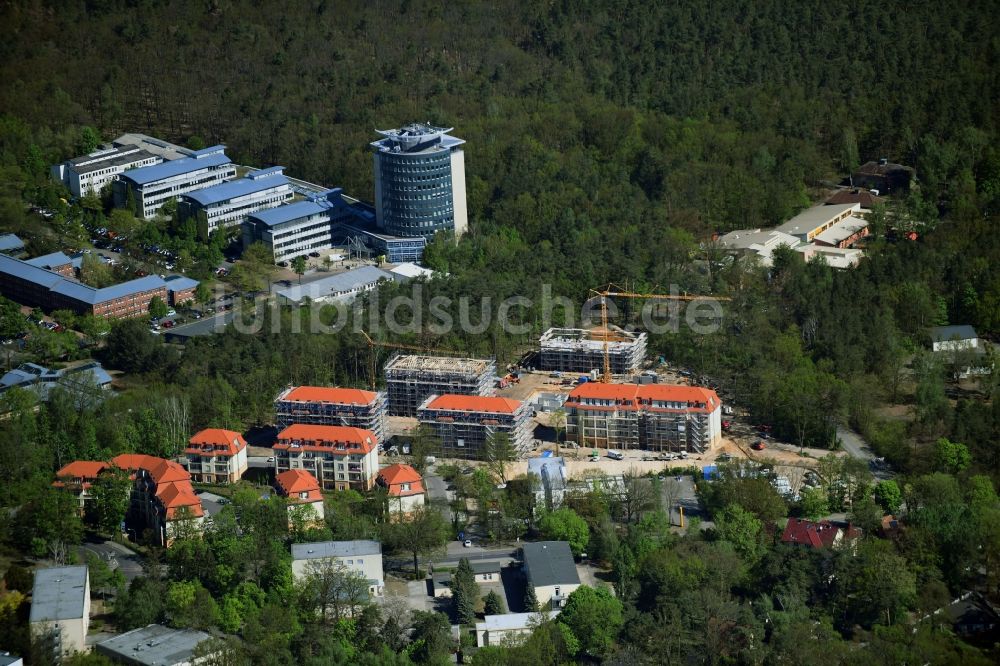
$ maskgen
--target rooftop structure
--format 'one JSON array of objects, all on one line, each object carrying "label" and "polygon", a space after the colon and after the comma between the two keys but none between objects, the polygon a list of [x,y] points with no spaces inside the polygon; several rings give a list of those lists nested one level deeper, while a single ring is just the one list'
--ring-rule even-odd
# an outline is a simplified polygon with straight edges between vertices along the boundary
[{"label": "rooftop structure", "polygon": [[[540,337],[540,369],[569,372],[588,372],[602,369],[604,365],[604,352],[605,340],[604,329],[580,329],[550,328]],[[611,372],[616,375],[633,374],[638,371],[645,358],[648,338],[644,332],[633,333],[613,326],[607,335],[607,343]]]},{"label": "rooftop structure", "polygon": [[383,138],[371,143],[374,153],[376,219],[379,228],[390,234],[405,237],[418,236],[430,239],[437,231],[452,231],[458,236],[465,232],[468,226],[466,199],[463,141],[448,134],[453,129],[433,126],[429,124],[415,123],[396,129],[377,131]]},{"label": "rooftop structure", "polygon": [[96,644],[96,651],[110,658],[116,662],[138,666],[187,666],[196,662],[194,658],[196,648],[205,641],[210,640],[211,636],[201,631],[189,629],[174,629],[158,624],[152,624],[111,637]]},{"label": "rooftop structure", "polygon": [[822,233],[847,223],[865,222],[854,215],[860,213],[861,208],[859,203],[825,206],[815,206],[800,213],[784,223],[774,230],[798,238],[801,243],[819,242],[830,245],[820,238]]},{"label": "rooftop structure", "polygon": [[822,259],[827,265],[833,268],[842,270],[856,266],[864,255],[862,250],[854,248],[827,247],[816,244],[805,244],[795,248],[796,252],[802,255],[804,260]]},{"label": "rooftop structure", "polygon": [[292,305],[300,305],[307,301],[314,303],[337,301],[349,302],[360,293],[374,289],[380,282],[395,281],[397,276],[374,266],[366,265],[346,272],[333,275],[302,285],[297,285],[276,291],[279,302]]},{"label": "rooftop structure", "polygon": [[774,230],[748,229],[731,231],[720,238],[719,243],[731,253],[742,256],[757,256],[763,266],[770,266],[772,262],[772,252],[779,247],[784,246],[793,249],[800,245],[799,239],[786,233]]},{"label": "rooftop structure", "polygon": [[373,222],[363,225],[355,221],[340,227],[339,234],[351,245],[364,248],[376,256],[384,256],[387,262],[392,263],[420,261],[427,244],[427,238],[420,236],[412,236],[394,235],[377,229]]},{"label": "rooftop structure", "polygon": [[422,425],[428,427],[440,441],[443,454],[450,457],[480,459],[484,458],[484,447],[494,436],[501,434],[506,435],[516,455],[522,456],[531,448],[532,436],[530,405],[525,402],[499,397],[445,394],[440,396],[430,395],[418,408],[417,415]]},{"label": "rooftop structure", "polygon": [[412,262],[404,262],[388,270],[393,273],[409,279],[424,277],[428,278],[432,277],[434,272],[431,270],[420,266]]},{"label": "rooftop structure", "polygon": [[116,207],[131,207],[141,219],[151,219],[167,201],[193,191],[213,186],[235,177],[236,169],[224,152],[225,147],[220,145],[193,152],[190,156],[155,165],[132,170],[117,176],[113,184]]},{"label": "rooftop structure", "polygon": [[641,448],[663,451],[703,452],[721,440],[721,401],[713,390],[698,387],[658,384],[609,384],[588,382],[573,388],[564,406],[567,412],[567,438],[583,446],[632,449]]},{"label": "rooftop structure", "polygon": [[276,423],[283,428],[295,423],[319,425],[338,425],[365,429],[371,431],[379,442],[383,439],[386,402],[386,393],[347,388],[331,387],[300,386],[288,388],[281,392],[275,400]]},{"label": "rooftop structure", "polygon": [[127,133],[118,137],[112,142],[115,147],[135,146],[160,157],[165,161],[174,160],[193,155],[196,151],[141,133]]},{"label": "rooftop structure", "polygon": [[385,366],[389,415],[416,416],[418,408],[431,396],[449,394],[491,396],[494,392],[496,366],[494,360],[411,355],[397,355],[388,361]]},{"label": "rooftop structure", "polygon": [[252,213],[277,207],[293,198],[294,194],[289,181],[283,174],[284,167],[277,166],[250,172],[242,178],[191,191],[180,196],[178,203],[178,215],[181,220],[192,219],[196,221],[201,237],[205,238],[221,229],[240,226]]},{"label": "rooftop structure", "polygon": [[780,539],[784,543],[804,546],[813,549],[842,547],[860,536],[860,530],[848,524],[845,528],[832,523],[828,520],[814,521],[796,518],[790,518]]},{"label": "rooftop structure", "polygon": [[65,184],[75,197],[97,195],[114,180],[116,176],[128,170],[156,165],[163,161],[162,157],[135,145],[123,145],[98,150],[51,167],[51,174],[54,179]]},{"label": "rooftop structure", "polygon": [[291,553],[293,560],[309,560],[330,558],[353,557],[375,555],[381,555],[382,551],[380,542],[372,540],[354,540],[350,541],[333,541],[291,544]]}]

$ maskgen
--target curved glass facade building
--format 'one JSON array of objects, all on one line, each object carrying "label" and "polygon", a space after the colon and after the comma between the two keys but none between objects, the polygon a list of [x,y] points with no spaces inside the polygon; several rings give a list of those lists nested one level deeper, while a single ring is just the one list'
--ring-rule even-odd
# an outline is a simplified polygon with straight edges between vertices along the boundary
[{"label": "curved glass facade building", "polygon": [[453,129],[436,127],[427,124],[415,123],[397,129],[377,131],[383,138],[373,142],[375,187],[376,219],[378,227],[393,236],[431,238],[437,231],[452,230],[458,236],[465,232],[468,224],[467,217],[463,141],[447,134]]}]

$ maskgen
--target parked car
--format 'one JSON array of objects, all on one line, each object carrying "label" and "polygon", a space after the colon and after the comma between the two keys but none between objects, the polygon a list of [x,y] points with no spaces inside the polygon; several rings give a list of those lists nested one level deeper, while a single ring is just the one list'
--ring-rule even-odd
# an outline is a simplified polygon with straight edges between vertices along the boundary
[{"label": "parked car", "polygon": [[473,546],[473,542],[471,540],[467,539],[464,542],[463,546],[467,548],[471,547]]},{"label": "parked car", "polygon": [[759,451],[764,450],[766,447],[765,443],[762,440],[758,440],[753,444],[751,448],[754,450]]},{"label": "parked car", "polygon": [[175,309],[171,308],[169,308],[167,312],[167,316],[173,317],[177,315]]},{"label": "parked car", "polygon": [[316,251],[314,251],[309,253],[309,256],[312,257],[316,258],[320,257],[320,253]]}]

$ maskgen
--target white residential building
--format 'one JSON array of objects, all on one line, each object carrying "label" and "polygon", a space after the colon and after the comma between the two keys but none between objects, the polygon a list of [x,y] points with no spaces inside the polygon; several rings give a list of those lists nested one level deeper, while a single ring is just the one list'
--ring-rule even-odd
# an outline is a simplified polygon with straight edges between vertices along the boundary
[{"label": "white residential building", "polygon": [[496,646],[507,646],[519,643],[527,638],[539,624],[546,620],[556,617],[559,613],[558,609],[549,613],[512,613],[497,615],[486,615],[483,622],[475,623],[477,647]]},{"label": "white residential building", "polygon": [[240,226],[250,214],[277,207],[293,198],[294,193],[290,183],[283,173],[284,167],[277,166],[250,172],[246,177],[189,192],[178,199],[178,214],[181,220],[192,218],[196,220],[200,236],[204,238],[221,229]]},{"label": "white residential building", "polygon": [[240,433],[223,429],[209,428],[201,431],[190,438],[188,446],[185,450],[182,464],[195,482],[226,484],[238,482],[248,468],[247,444]]},{"label": "white residential building", "polygon": [[220,145],[193,152],[191,156],[133,170],[116,176],[113,186],[115,207],[133,207],[136,215],[143,219],[152,219],[166,202],[189,192],[213,186],[236,177],[236,168],[225,154],[225,147]]},{"label": "white residential building", "polygon": [[382,596],[384,586],[383,563],[381,545],[378,541],[364,540],[334,541],[292,544],[291,548],[293,577],[297,580],[303,580],[310,572],[310,564],[320,565],[324,562],[336,562],[344,566],[347,570],[356,572],[369,582],[369,593],[373,596]]},{"label": "white residential building", "polygon": [[579,576],[569,544],[562,541],[545,541],[543,542],[525,543],[522,547],[524,570],[527,580],[527,584],[533,586],[540,609],[545,610],[563,607],[570,594],[581,585]]},{"label": "white residential building", "polygon": [[86,637],[88,632],[90,616],[90,593],[88,569],[86,565],[41,568],[35,571],[29,622],[33,642],[51,639],[54,643],[52,647],[58,655],[67,656],[75,652],[87,652]]},{"label": "white residential building", "polygon": [[64,162],[51,168],[53,178],[65,184],[76,198],[91,195],[99,195],[104,188],[112,183],[116,177],[128,170],[155,165],[163,162],[163,158],[135,145],[122,145],[124,146],[102,149]]}]

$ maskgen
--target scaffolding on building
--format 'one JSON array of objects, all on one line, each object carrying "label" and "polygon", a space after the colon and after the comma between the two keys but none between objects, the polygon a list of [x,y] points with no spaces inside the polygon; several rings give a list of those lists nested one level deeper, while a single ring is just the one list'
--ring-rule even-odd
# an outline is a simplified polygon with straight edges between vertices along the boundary
[{"label": "scaffolding on building", "polygon": [[428,427],[441,444],[441,455],[451,458],[474,459],[484,460],[483,447],[489,440],[499,434],[506,434],[516,456],[521,459],[532,447],[532,429],[530,424],[531,410],[529,403],[516,401],[518,406],[509,412],[490,411],[474,409],[440,408],[432,404],[439,396],[431,395],[418,408],[417,415],[422,425]]},{"label": "scaffolding on building", "polygon": [[612,375],[627,375],[637,373],[646,355],[647,337],[645,332],[629,332],[615,326],[606,328],[579,329],[563,328],[550,328],[540,337],[540,368],[549,371],[574,372],[589,372],[602,369],[605,364],[605,348]]},{"label": "scaffolding on building", "polygon": [[384,368],[388,399],[388,414],[400,416],[416,416],[418,408],[432,395],[450,394],[492,396],[496,379],[496,362],[492,359],[456,358],[415,355],[396,355],[387,362]]},{"label": "scaffolding on building", "polygon": [[378,442],[383,441],[385,415],[387,398],[385,392],[371,392],[372,398],[370,402],[364,403],[339,400],[334,397],[314,397],[303,393],[302,389],[311,390],[316,393],[327,391],[333,395],[342,389],[325,389],[318,387],[301,387],[289,386],[279,394],[275,400],[275,424],[282,429],[294,424],[340,426],[354,427],[368,430],[374,433]]}]

